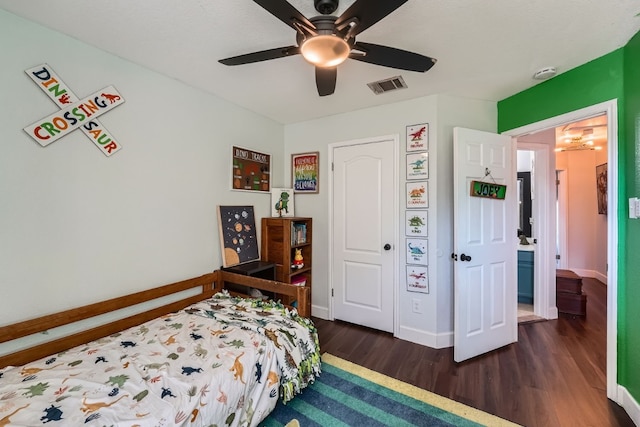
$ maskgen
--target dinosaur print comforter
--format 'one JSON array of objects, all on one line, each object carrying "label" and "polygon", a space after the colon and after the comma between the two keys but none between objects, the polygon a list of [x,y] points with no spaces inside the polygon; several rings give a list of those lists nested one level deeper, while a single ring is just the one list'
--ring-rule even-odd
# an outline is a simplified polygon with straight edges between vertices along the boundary
[{"label": "dinosaur print comforter", "polygon": [[93,426],[255,426],[274,408],[279,395],[286,401],[315,379],[321,370],[317,334],[312,323],[276,303],[233,298],[223,292],[210,299],[119,333],[20,367],[8,367],[0,370],[0,426],[82,425]]}]

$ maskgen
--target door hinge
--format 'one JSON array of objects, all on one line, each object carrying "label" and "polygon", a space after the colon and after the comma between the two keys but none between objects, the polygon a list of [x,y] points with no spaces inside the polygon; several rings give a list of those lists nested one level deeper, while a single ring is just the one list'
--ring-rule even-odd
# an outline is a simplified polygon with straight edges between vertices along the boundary
[{"label": "door hinge", "polygon": [[560,260],[561,258],[561,257],[558,253],[556,256],[556,260]]},{"label": "door hinge", "polygon": [[331,166],[331,170],[333,173],[334,169],[334,164],[332,161]]},{"label": "door hinge", "polygon": [[331,297],[334,297],[334,290],[332,287],[331,292]]}]

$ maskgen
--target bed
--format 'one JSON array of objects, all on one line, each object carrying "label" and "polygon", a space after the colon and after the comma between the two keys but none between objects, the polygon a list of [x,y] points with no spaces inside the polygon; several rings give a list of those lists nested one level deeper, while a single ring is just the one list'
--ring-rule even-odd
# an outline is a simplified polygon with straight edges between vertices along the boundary
[{"label": "bed", "polygon": [[281,398],[285,403],[315,379],[321,369],[317,334],[308,313],[300,312],[271,300],[247,298],[224,289],[227,282],[268,293],[293,296],[303,308],[310,289],[267,280],[234,274],[219,270],[203,276],[87,306],[0,327],[0,342],[4,342],[195,288],[198,293],[138,314],[12,353],[0,356],[0,427],[17,425],[158,426],[255,426],[268,415]]}]

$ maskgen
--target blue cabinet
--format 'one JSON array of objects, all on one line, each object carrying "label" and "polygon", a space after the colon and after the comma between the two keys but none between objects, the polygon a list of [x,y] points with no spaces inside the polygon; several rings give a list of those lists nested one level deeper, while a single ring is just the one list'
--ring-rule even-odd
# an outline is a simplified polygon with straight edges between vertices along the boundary
[{"label": "blue cabinet", "polygon": [[534,251],[522,251],[518,250],[518,303],[533,304],[533,289],[534,267]]}]

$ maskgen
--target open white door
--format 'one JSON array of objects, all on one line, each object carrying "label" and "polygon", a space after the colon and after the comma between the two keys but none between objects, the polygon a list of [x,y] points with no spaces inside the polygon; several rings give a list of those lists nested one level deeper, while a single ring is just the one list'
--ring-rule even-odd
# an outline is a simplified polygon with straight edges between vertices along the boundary
[{"label": "open white door", "polygon": [[[454,128],[454,343],[454,361],[459,362],[517,341],[517,249],[515,148],[512,144],[511,137],[462,128]],[[471,184],[473,180],[507,185],[506,198],[502,200],[470,196]]]}]

